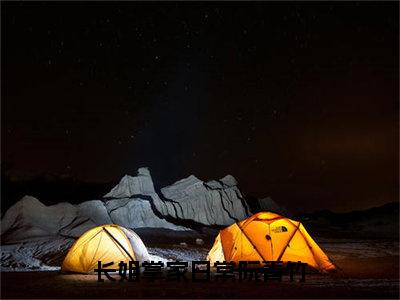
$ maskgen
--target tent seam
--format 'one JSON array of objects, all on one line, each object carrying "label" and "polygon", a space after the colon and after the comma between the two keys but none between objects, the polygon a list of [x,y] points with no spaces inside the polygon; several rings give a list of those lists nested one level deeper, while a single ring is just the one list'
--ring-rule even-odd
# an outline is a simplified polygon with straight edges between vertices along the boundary
[{"label": "tent seam", "polygon": [[[134,260],[127,250],[122,246],[123,245],[119,243],[116,239],[107,229],[103,227],[103,228],[105,231],[112,239],[117,245],[118,246],[124,250],[124,251],[133,262]],[[126,239],[126,236],[125,237]]]},{"label": "tent seam", "polygon": [[239,225],[239,224],[236,223],[240,230],[246,238],[254,248],[260,257],[265,261],[266,261],[266,260],[261,253],[253,243],[244,231]]},{"label": "tent seam", "polygon": [[287,250],[289,244],[293,238],[296,233],[299,229],[301,223],[299,221],[297,226],[295,225],[290,221],[289,222],[295,226],[296,226],[296,228],[292,235],[288,241],[286,245],[282,251],[277,259],[278,262],[282,257],[286,251],[286,248]]}]

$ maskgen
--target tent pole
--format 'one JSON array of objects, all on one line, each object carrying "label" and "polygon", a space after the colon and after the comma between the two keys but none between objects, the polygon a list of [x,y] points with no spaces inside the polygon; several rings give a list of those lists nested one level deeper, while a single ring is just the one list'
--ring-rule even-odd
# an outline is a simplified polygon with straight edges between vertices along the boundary
[{"label": "tent pole", "polygon": [[298,224],[292,235],[288,241],[286,245],[282,250],[279,256],[278,255],[277,261],[279,261],[282,257],[288,246],[295,234],[299,229],[299,227],[301,223],[299,221]]},{"label": "tent pole", "polygon": [[267,260],[263,257],[263,256],[259,251],[256,246],[255,246],[251,240],[244,231],[239,224],[240,223],[236,223],[238,227],[241,231],[243,234],[254,248],[260,257],[265,261]]},{"label": "tent pole", "polygon": [[120,246],[133,262],[135,260],[132,257],[122,244],[116,239],[115,238],[105,227],[102,227],[109,236]]}]

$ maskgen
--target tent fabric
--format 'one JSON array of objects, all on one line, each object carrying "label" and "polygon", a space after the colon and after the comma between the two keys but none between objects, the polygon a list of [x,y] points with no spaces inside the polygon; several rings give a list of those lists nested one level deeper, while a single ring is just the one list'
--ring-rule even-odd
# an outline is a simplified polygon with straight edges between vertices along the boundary
[{"label": "tent fabric", "polygon": [[109,224],[96,227],[91,229],[86,232],[73,244],[63,262],[62,267],[62,271],[69,272],[88,273],[92,272],[98,265],[99,260],[103,264],[113,262],[108,268],[114,268],[118,269],[118,264],[122,261],[126,263],[132,260],[149,260],[149,255],[146,248],[141,240],[133,231],[114,224]]},{"label": "tent fabric", "polygon": [[301,261],[320,271],[326,272],[336,269],[334,265],[323,251],[312,238],[301,223],[271,212],[260,212],[240,222],[234,224],[220,231],[207,257],[212,263],[219,261],[233,261],[237,263],[240,261],[281,261],[286,262],[291,261],[296,262]]}]

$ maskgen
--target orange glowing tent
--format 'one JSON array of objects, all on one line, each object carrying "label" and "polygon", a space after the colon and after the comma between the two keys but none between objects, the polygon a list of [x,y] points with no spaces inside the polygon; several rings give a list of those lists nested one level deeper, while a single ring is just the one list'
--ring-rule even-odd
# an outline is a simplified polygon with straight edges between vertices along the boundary
[{"label": "orange glowing tent", "polygon": [[88,273],[93,272],[98,265],[98,261],[105,263],[114,262],[109,268],[114,268],[118,269],[118,264],[122,261],[126,263],[136,260],[141,261],[149,260],[149,255],[147,249],[138,235],[131,230],[115,224],[109,224],[92,228],[86,232],[72,245],[63,262],[62,267],[62,271],[69,272]]},{"label": "orange glowing tent", "polygon": [[240,261],[281,261],[286,262],[290,261],[295,262],[301,261],[318,270],[324,272],[335,270],[335,266],[308,233],[301,223],[271,212],[260,212],[240,222],[234,224],[220,231],[207,257],[212,263],[219,261],[234,261],[237,263]]}]

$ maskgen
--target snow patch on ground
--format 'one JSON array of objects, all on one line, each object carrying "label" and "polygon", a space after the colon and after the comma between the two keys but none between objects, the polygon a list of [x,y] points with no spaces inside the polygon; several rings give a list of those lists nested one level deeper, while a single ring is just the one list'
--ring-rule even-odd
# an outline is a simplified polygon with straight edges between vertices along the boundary
[{"label": "snow patch on ground", "polygon": [[16,249],[11,247],[2,246],[1,251],[1,263],[0,268],[1,272],[5,272],[40,271],[57,271],[61,268],[57,266],[49,266],[45,264],[40,260],[34,257],[34,253],[33,249],[29,248]]},{"label": "snow patch on ground", "polygon": [[[33,271],[60,271],[60,266],[50,266],[34,256],[37,256],[36,249],[28,247],[12,245],[6,245],[1,247],[1,271],[4,272]],[[177,245],[173,245],[172,247],[166,248],[151,247],[147,248],[150,255],[150,261],[158,262],[159,261],[163,262],[166,267],[167,261],[185,261],[189,262],[196,260],[205,260],[209,249],[204,248],[184,247]]]},{"label": "snow patch on ground", "polygon": [[152,260],[157,261],[161,261],[165,263],[165,265],[167,261],[187,261],[189,262],[197,260],[205,260],[209,250],[205,248],[199,248],[183,247],[175,245],[169,248],[158,248],[156,247],[148,248],[148,251]]}]

